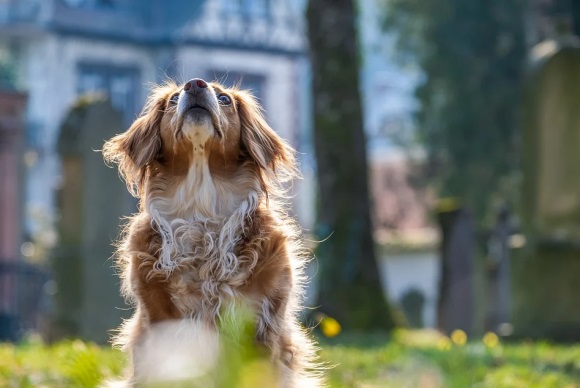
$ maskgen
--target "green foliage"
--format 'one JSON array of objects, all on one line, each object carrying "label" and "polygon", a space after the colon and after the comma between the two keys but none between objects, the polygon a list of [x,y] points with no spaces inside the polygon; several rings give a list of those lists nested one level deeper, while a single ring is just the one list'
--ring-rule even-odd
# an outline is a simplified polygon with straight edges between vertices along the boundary
[{"label": "green foliage", "polygon": [[229,315],[224,316],[220,327],[222,352],[218,365],[228,365],[227,371],[222,370],[219,366],[215,372],[215,379],[220,387],[254,387],[275,385],[275,372],[268,360],[268,355],[265,348],[257,345],[255,338],[256,328],[251,311],[244,307],[236,311],[237,316]]},{"label": "green foliage", "polygon": [[[580,380],[580,345],[566,346],[542,342],[498,343],[471,337],[465,344],[454,336],[450,339],[432,331],[416,331],[398,330],[390,338],[383,334],[371,335],[344,334],[323,341],[321,356],[331,367],[327,372],[331,387],[377,386],[384,387],[485,387],[494,388],[511,387],[542,388],[577,387]],[[119,352],[76,340],[47,346],[37,341],[23,343],[16,346],[9,344],[0,344],[0,387],[95,387],[104,379],[121,374],[124,358]],[[234,380],[228,378],[228,387],[251,387],[264,386],[264,375],[268,373],[268,360],[251,356],[248,360],[237,359],[234,368],[240,368]],[[229,366],[232,359],[228,357],[228,361],[220,364]]]},{"label": "green foliage", "polygon": [[465,1],[461,0],[388,0],[385,26],[397,35],[401,58],[418,63],[425,77],[424,82],[416,89],[416,96],[421,104],[416,116],[420,138],[431,159],[444,162],[438,180],[441,195],[459,197],[468,205],[475,209],[480,221],[489,209],[490,199],[509,200],[512,191],[513,174],[517,167],[518,126],[523,65],[526,51],[523,20],[526,2],[522,0]]},{"label": "green foliage", "polygon": [[0,387],[36,387],[40,386],[49,387],[96,387],[104,380],[121,374],[124,358],[122,354],[108,348],[101,348],[94,344],[83,342],[79,340],[62,342],[51,346],[46,346],[38,340],[23,342],[17,346],[10,344],[0,344]]},{"label": "green foliage", "polygon": [[459,345],[435,332],[425,331],[397,331],[390,339],[364,336],[351,336],[326,343],[323,347],[322,357],[335,367],[329,371],[330,386],[335,387],[369,386],[392,387],[487,387],[491,388],[514,387],[538,388],[551,387],[578,387],[577,383],[580,379],[580,345],[568,346],[529,342],[486,346],[480,338],[473,338],[464,345]]}]

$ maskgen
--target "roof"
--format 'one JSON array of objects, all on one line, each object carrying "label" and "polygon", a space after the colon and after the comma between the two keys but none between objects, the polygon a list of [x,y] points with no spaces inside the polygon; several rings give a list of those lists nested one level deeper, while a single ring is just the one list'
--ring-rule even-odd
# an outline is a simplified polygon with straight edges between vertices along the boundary
[{"label": "roof", "polygon": [[[305,47],[302,18],[300,12],[292,2],[287,0],[271,0],[257,3],[251,2],[192,0],[153,0],[143,1],[121,0],[45,0],[41,2],[34,0],[6,0],[0,3],[0,27],[3,35],[11,32],[18,35],[35,34],[44,31],[109,40],[125,41],[136,44],[155,46],[189,44],[269,51],[285,54],[302,54]],[[240,4],[236,9],[234,3]]]}]

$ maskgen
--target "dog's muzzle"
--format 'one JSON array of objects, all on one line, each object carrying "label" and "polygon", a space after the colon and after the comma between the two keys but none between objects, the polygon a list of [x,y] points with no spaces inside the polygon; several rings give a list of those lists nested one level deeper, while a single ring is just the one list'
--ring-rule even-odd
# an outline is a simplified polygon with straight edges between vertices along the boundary
[{"label": "dog's muzzle", "polygon": [[179,98],[178,109],[178,114],[184,120],[190,120],[195,124],[208,124],[209,119],[217,136],[221,138],[222,134],[219,124],[219,106],[217,98],[212,87],[202,79],[195,78],[185,83]]}]

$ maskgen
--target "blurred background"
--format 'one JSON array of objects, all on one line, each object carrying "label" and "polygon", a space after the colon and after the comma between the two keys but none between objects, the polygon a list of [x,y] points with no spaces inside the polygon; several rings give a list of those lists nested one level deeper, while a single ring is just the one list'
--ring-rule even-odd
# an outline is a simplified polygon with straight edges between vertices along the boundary
[{"label": "blurred background", "polygon": [[496,0],[485,2],[413,0],[308,1],[304,0],[0,0],[0,341],[15,341],[34,331],[50,341],[72,337],[106,343],[108,332],[131,313],[119,295],[119,281],[112,266],[113,241],[118,237],[120,218],[135,212],[137,201],[127,193],[115,170],[106,167],[98,151],[105,140],[129,127],[147,98],[149,85],[171,78],[181,82],[197,77],[251,89],[264,107],[269,124],[298,150],[303,179],[294,185],[293,209],[318,257],[308,269],[313,281],[306,299],[316,323],[329,316],[346,331],[391,331],[394,327],[435,328],[448,335],[458,329],[470,336],[490,332],[507,339],[527,338],[577,342],[580,338],[580,127],[580,2],[573,0]]}]

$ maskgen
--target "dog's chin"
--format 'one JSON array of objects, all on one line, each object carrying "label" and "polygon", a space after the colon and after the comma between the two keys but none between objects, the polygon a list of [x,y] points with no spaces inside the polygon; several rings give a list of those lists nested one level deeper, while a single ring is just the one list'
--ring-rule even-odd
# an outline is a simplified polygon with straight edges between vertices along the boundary
[{"label": "dog's chin", "polygon": [[195,106],[190,108],[184,112],[184,121],[189,121],[195,124],[202,124],[208,121],[212,122],[211,121],[211,114],[206,108]]},{"label": "dog's chin", "polygon": [[216,135],[216,132],[211,117],[207,111],[204,111],[208,114],[197,114],[197,112],[185,116],[182,124],[181,131],[185,137],[189,139],[195,146],[203,146],[208,140]]}]

